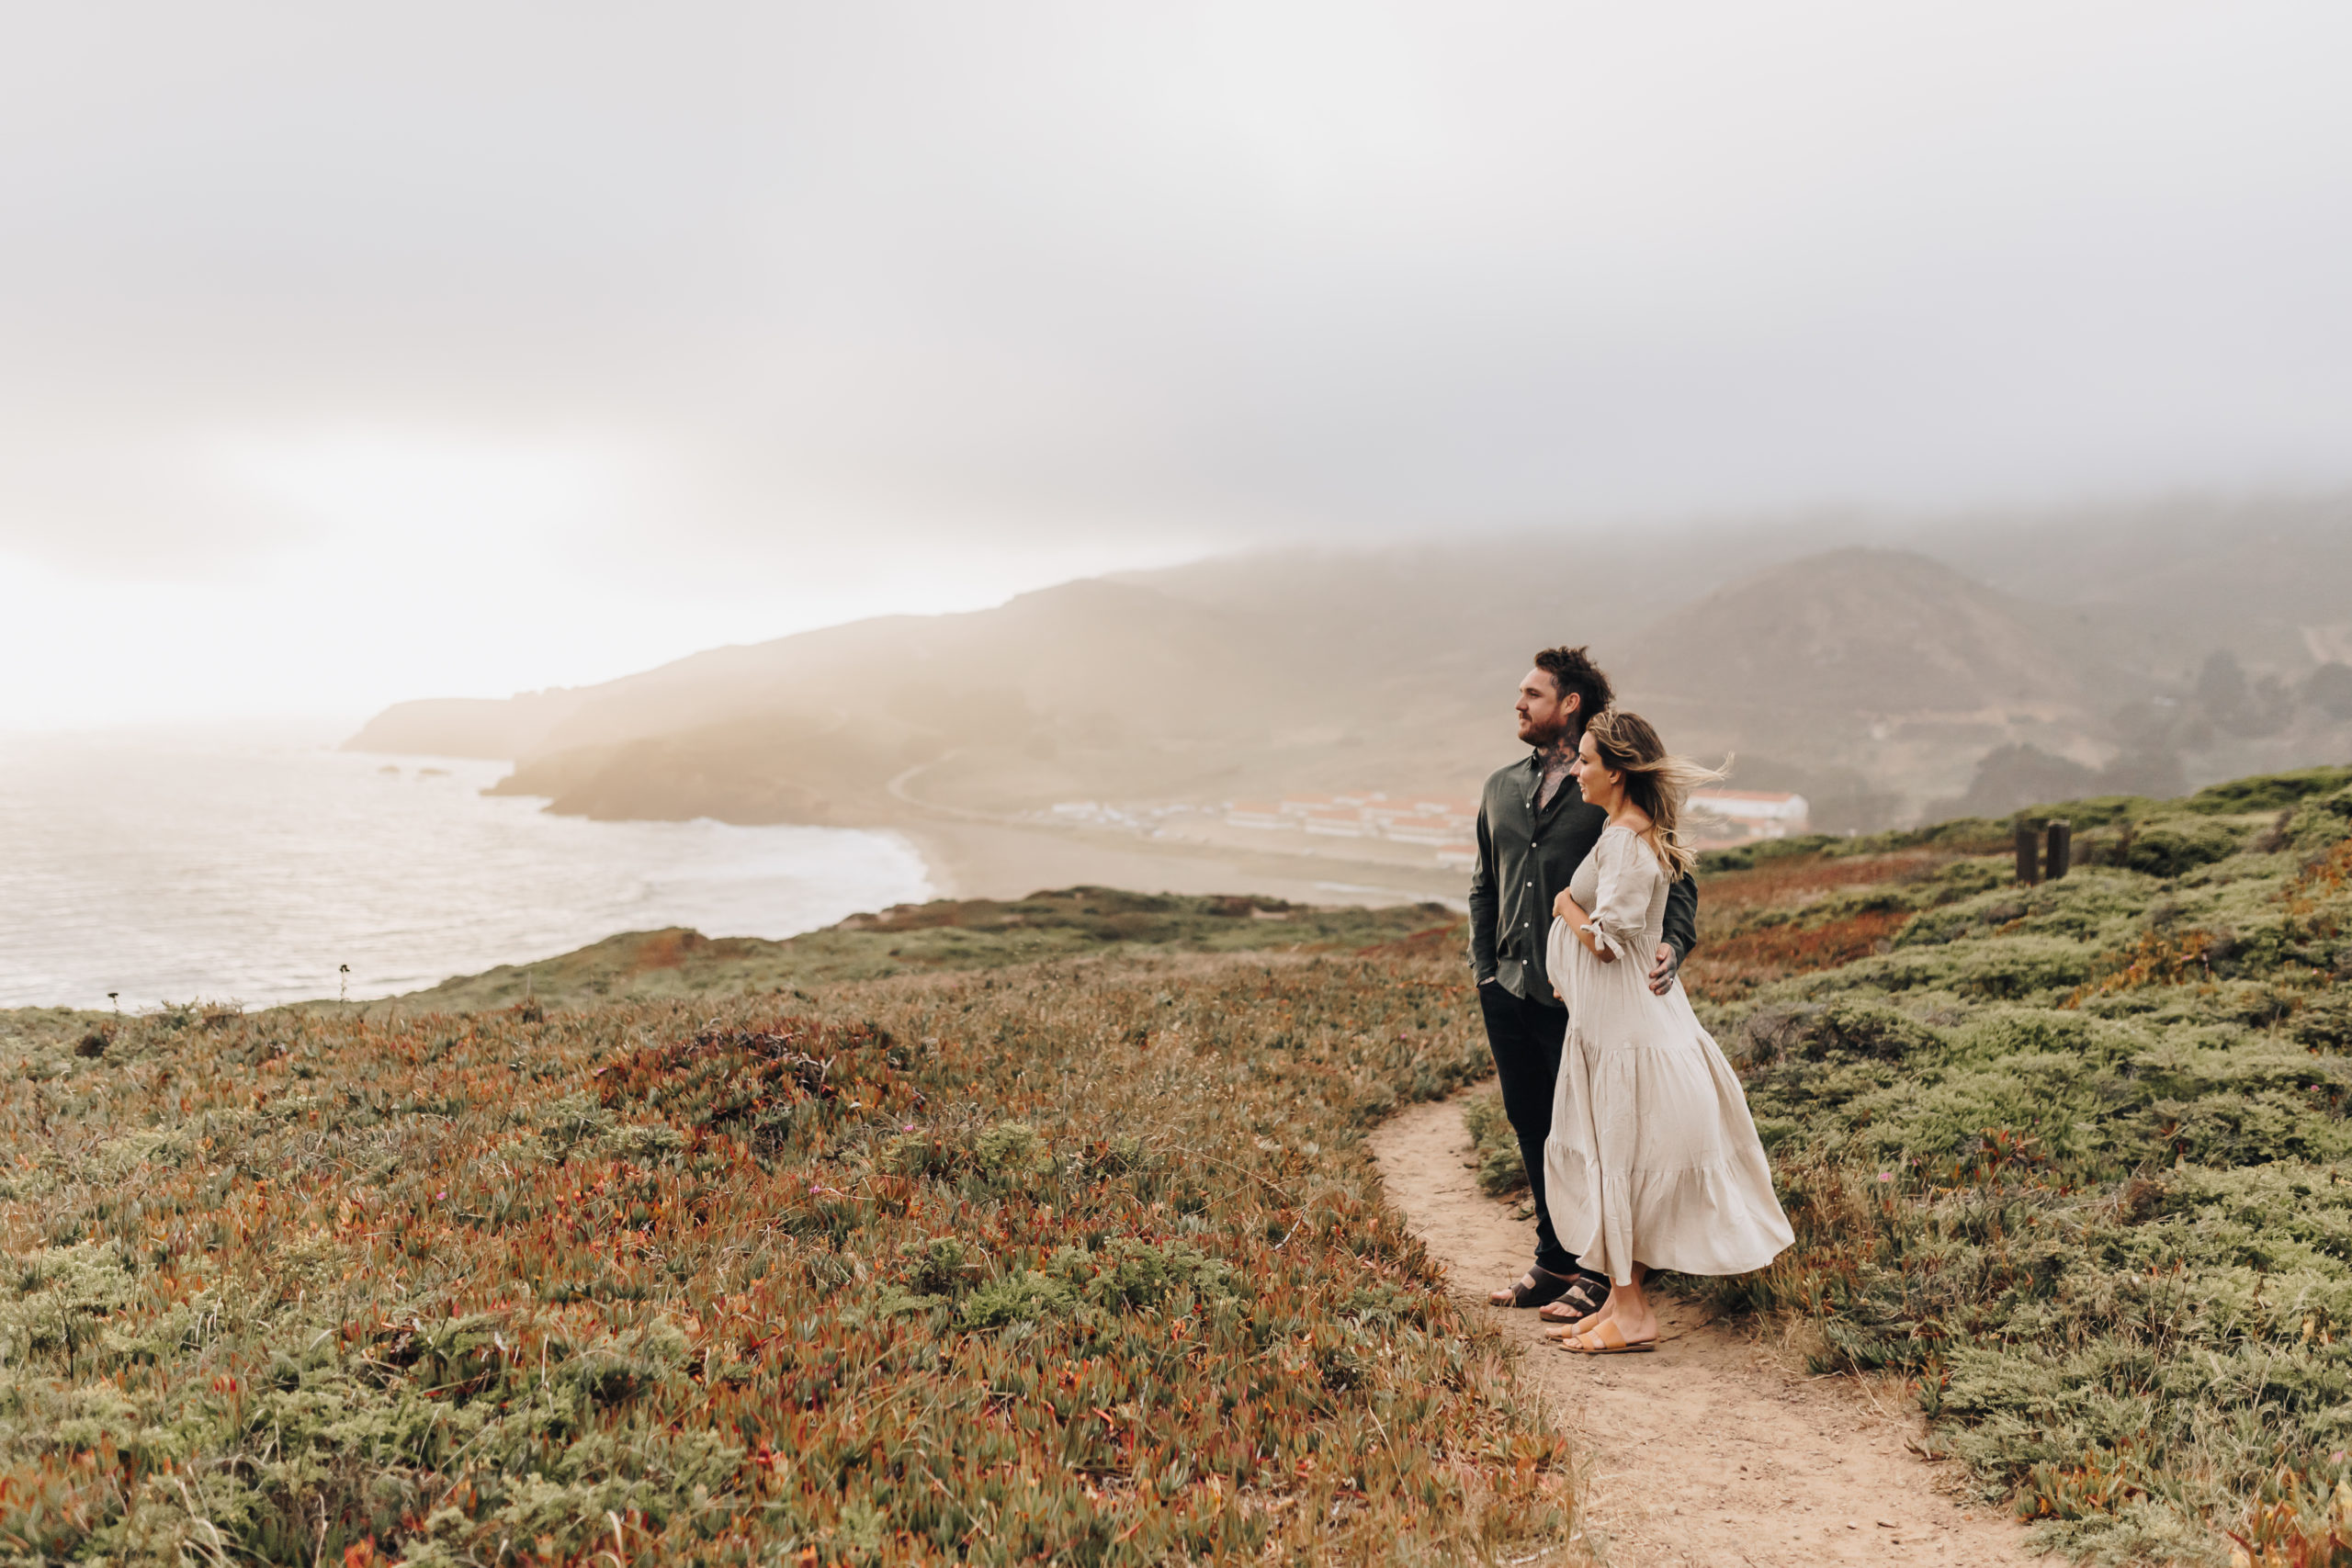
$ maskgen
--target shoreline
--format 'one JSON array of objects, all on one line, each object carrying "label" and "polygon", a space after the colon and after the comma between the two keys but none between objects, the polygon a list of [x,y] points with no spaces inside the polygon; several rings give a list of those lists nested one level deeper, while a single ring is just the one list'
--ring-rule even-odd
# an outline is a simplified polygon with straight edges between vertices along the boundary
[{"label": "shoreline", "polygon": [[1300,904],[1374,906],[1435,901],[1459,911],[1466,908],[1466,873],[1345,859],[1308,852],[1243,849],[1105,831],[926,818],[892,822],[880,829],[905,839],[922,857],[938,898],[1019,898],[1041,890],[1088,885],[1147,893],[1261,895]]}]

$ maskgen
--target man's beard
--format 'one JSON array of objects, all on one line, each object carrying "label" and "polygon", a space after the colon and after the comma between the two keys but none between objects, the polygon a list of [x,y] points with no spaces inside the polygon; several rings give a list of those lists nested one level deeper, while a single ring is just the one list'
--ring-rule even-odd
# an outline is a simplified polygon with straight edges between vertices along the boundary
[{"label": "man's beard", "polygon": [[1556,726],[1538,728],[1522,739],[1538,751],[1552,753],[1574,748],[1580,739],[1580,733],[1572,720]]}]

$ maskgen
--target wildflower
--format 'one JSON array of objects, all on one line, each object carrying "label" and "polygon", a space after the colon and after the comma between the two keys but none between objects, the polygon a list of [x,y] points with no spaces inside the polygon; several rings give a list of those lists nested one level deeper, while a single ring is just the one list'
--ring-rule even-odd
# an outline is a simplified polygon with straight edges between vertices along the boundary
[{"label": "wildflower", "polygon": [[1881,1182],[1891,1182],[1895,1179],[1894,1173],[1889,1171],[1880,1171],[1877,1176],[1877,1179]]}]

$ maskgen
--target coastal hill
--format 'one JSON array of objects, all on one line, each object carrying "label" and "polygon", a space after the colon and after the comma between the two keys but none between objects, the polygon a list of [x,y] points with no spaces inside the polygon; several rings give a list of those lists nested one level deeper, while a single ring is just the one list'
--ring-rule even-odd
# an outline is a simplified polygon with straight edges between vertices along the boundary
[{"label": "coastal hill", "polygon": [[1883,722],[2064,723],[2086,718],[2108,694],[2142,689],[2148,680],[2106,647],[2065,611],[1998,592],[1921,554],[1850,547],[1765,570],[1670,612],[1646,629],[1629,657],[1632,678],[1695,707],[1736,710],[1749,716],[1747,739],[1762,739],[1761,726]]},{"label": "coastal hill", "polygon": [[[1102,1562],[1519,1560],[1562,1546],[1580,1521],[1579,1472],[1690,1472],[1703,1421],[1630,1438],[1547,1397],[1364,1156],[1371,1131],[1491,1076],[1453,922],[1436,910],[1328,911],[1249,896],[1193,902],[1078,887],[1013,902],[905,906],[777,944],[638,932],[562,958],[371,1003],[0,1012],[0,1115],[23,1152],[1,1188],[13,1410],[0,1529],[55,1562],[464,1562],[529,1542],[540,1561],[1033,1561],[1085,1542]],[[2109,796],[2036,807],[2075,827],[2066,875],[2019,886],[2007,822],[1964,820],[1861,839],[1795,838],[1706,857],[1691,1001],[1739,1071],[1796,1240],[1766,1271],[1658,1285],[1712,1319],[1658,1347],[1657,1372],[1688,1380],[1707,1333],[1781,1352],[1849,1399],[1916,1411],[1915,1448],[2052,1550],[2086,1562],[2178,1563],[2329,1562],[2341,1554],[2352,1306],[2352,767],[2241,779],[2176,799]],[[1778,1482],[1796,1457],[1759,1440],[1747,1452],[1758,1535],[1821,1530]],[[1477,1094],[1463,1109],[1487,1187],[1509,1189],[1515,1153]]]},{"label": "coastal hill", "polygon": [[[2180,787],[2254,765],[2284,767],[2352,756],[2352,697],[2330,699],[2332,677],[2352,693],[2352,547],[2343,502],[2312,502],[2234,519],[2162,511],[2136,520],[2101,514],[1908,533],[1829,521],[1735,533],[1475,540],[1458,546],[1265,554],[1063,584],[968,615],[882,617],[695,655],[624,680],[493,702],[414,702],[387,709],[347,743],[355,749],[503,757],[516,764],[502,791],[547,797],[555,811],[595,817],[894,826],[938,840],[1028,833],[1056,804],[1093,801],[1129,811],[1347,788],[1463,795],[1511,752],[1510,688],[1535,646],[1588,641],[1618,677],[1623,700],[1651,714],[1684,750],[1739,754],[1736,784],[1806,794],[1818,827],[1866,830],[1940,809],[2009,810],[2054,777],[2125,789]],[[1046,879],[1125,881],[1083,859],[1041,873],[1007,847],[1007,869],[958,890],[1012,895]],[[2136,525],[2166,560],[2151,568],[2128,547]]]},{"label": "coastal hill", "polygon": [[1659,617],[1636,640],[1624,671],[1628,689],[1651,692],[1650,715],[1679,747],[1707,758],[1735,753],[1740,783],[1807,794],[1820,826],[1869,829],[1917,813],[1933,801],[1959,795],[1982,757],[2006,744],[2061,756],[2100,755],[2111,715],[2126,702],[2145,701],[2165,690],[2142,636],[2098,634],[2075,612],[1997,591],[1922,554],[1851,547],[1758,571]]}]

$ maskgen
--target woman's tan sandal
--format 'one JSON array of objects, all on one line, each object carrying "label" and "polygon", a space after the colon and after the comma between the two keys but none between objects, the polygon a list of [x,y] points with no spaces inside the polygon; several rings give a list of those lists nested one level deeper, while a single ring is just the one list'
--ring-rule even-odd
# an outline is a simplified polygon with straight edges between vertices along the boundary
[{"label": "woman's tan sandal", "polygon": [[1602,1355],[1653,1351],[1657,1344],[1655,1336],[1634,1341],[1627,1340],[1616,1322],[1612,1320],[1599,1325],[1594,1330],[1562,1339],[1563,1348],[1574,1353],[1588,1355]]},{"label": "woman's tan sandal", "polygon": [[1520,1281],[1489,1293],[1490,1305],[1515,1308],[1539,1308],[1558,1300],[1577,1283],[1573,1277],[1553,1274],[1541,1269],[1532,1267]]}]

